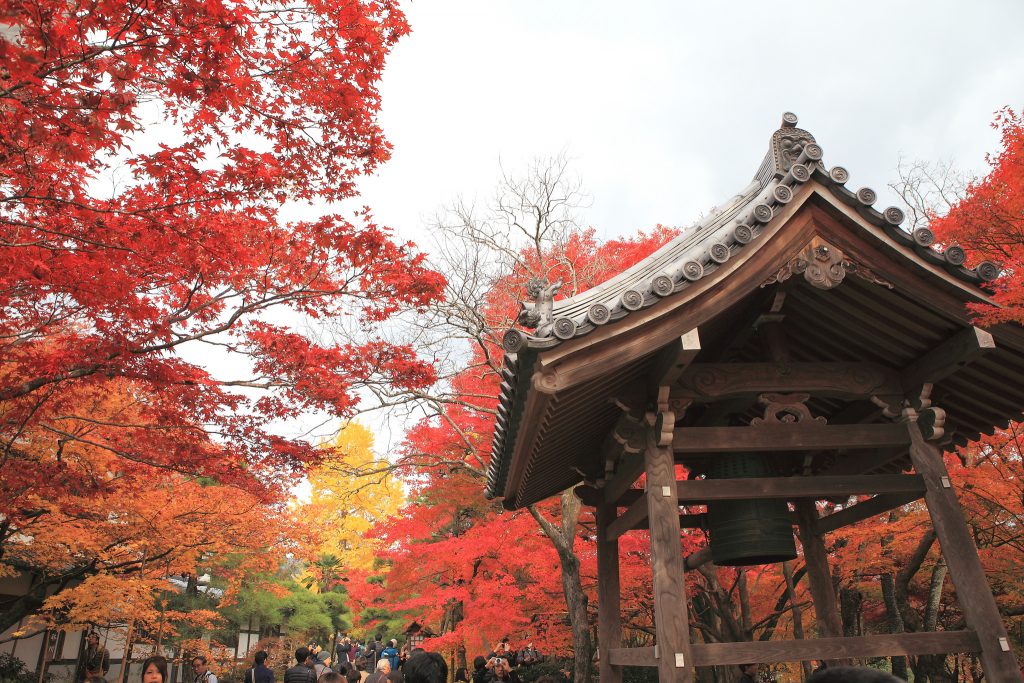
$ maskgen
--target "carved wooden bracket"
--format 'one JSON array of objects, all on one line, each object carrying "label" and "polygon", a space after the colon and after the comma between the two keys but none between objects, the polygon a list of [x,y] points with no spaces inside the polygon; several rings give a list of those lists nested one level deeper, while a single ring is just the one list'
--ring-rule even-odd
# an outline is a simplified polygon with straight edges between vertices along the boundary
[{"label": "carved wooden bracket", "polygon": [[778,424],[814,423],[826,424],[825,417],[813,417],[805,404],[811,395],[804,393],[782,394],[767,393],[759,396],[758,400],[760,404],[765,405],[764,418],[755,418],[751,420],[751,426]]},{"label": "carved wooden bracket", "polygon": [[659,411],[654,425],[655,437],[658,446],[668,446],[672,445],[673,439],[673,435],[676,421],[676,417],[674,413],[670,411]]},{"label": "carved wooden bracket", "polygon": [[828,290],[837,286],[846,278],[847,273],[851,273],[874,284],[878,284],[893,289],[894,285],[862,265],[847,259],[843,252],[816,235],[796,256],[763,283],[761,287],[783,282],[793,276],[802,274],[807,282],[819,289]]},{"label": "carved wooden bracket", "polygon": [[946,417],[945,411],[941,408],[934,406],[921,411],[918,415],[917,422],[924,438],[928,441],[938,441],[944,436],[945,432],[944,428]]},{"label": "carved wooden bracket", "polygon": [[[930,395],[934,384],[926,383],[921,386],[918,394],[903,400],[898,417],[900,422],[917,422],[923,436],[928,441],[941,441],[945,435],[945,429],[946,413],[944,409],[933,405]],[[892,406],[888,406],[884,414],[888,417]],[[882,405],[880,401],[875,401],[877,405]]]}]

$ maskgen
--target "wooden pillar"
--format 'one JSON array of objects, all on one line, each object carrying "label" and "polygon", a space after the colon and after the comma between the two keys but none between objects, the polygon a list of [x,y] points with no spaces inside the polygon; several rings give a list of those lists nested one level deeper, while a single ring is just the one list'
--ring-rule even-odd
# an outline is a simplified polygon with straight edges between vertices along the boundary
[{"label": "wooden pillar", "polygon": [[926,489],[925,500],[967,625],[976,632],[982,648],[980,655],[987,681],[1022,681],[1021,675],[1008,641],[1006,632],[979,559],[976,548],[950,481],[941,452],[935,445],[926,441],[917,423],[911,420],[907,425],[911,437],[910,458],[917,472],[923,477]]},{"label": "wooden pillar", "polygon": [[809,499],[802,499],[794,503],[799,522],[799,535],[807,568],[807,574],[820,637],[841,637],[843,633],[825,546],[821,536],[816,530],[818,515],[815,502]]},{"label": "wooden pillar", "polygon": [[656,636],[656,655],[660,683],[692,683],[694,676],[693,660],[689,638],[684,574],[673,450],[670,443],[664,446],[658,444],[658,431],[649,428],[646,439],[645,456],[647,491],[646,495],[651,542]]},{"label": "wooden pillar", "polygon": [[609,650],[622,647],[620,599],[619,556],[618,538],[608,539],[607,530],[616,515],[615,503],[602,503],[596,509],[597,535],[598,612],[598,633],[600,660],[599,674],[601,683],[622,683],[622,667],[612,665]]}]

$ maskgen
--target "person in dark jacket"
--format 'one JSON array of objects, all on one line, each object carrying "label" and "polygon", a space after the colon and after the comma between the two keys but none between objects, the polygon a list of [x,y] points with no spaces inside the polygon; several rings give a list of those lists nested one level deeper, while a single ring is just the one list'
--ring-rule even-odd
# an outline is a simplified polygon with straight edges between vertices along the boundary
[{"label": "person in dark jacket", "polygon": [[473,663],[474,665],[474,669],[471,675],[472,677],[472,683],[486,683],[489,676],[489,671],[486,665],[488,660],[482,656],[476,656]]},{"label": "person in dark jacket", "polygon": [[510,663],[506,658],[496,657],[491,660],[491,672],[490,683],[520,683],[520,680],[516,672],[512,670]]},{"label": "person in dark jacket", "polygon": [[245,683],[274,683],[274,678],[273,671],[265,665],[268,656],[268,652],[260,650],[254,655],[254,666],[245,672],[243,679]]},{"label": "person in dark jacket", "polygon": [[86,647],[82,655],[82,659],[80,668],[82,679],[91,675],[99,675],[105,677],[110,667],[108,650],[100,645],[99,635],[95,632],[90,632],[86,638]]},{"label": "person in dark jacket", "polygon": [[437,653],[429,652],[423,652],[411,656],[407,662],[404,671],[405,683],[447,683],[448,669],[443,656]]},{"label": "person in dark jacket", "polygon": [[391,671],[390,663],[388,659],[382,658],[377,663],[374,671],[368,675],[364,682],[365,683],[384,683],[386,682]]},{"label": "person in dark jacket", "polygon": [[312,657],[309,649],[303,646],[297,649],[295,653],[297,664],[286,671],[284,675],[283,683],[316,683],[316,676],[312,666]]}]

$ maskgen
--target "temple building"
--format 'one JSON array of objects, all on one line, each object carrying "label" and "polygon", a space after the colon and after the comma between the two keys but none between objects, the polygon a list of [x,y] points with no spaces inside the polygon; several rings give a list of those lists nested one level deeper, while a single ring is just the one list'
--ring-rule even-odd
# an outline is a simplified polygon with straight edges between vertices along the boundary
[{"label": "temple building", "polygon": [[[501,498],[506,509],[519,509],[574,487],[582,501],[595,509],[598,537],[600,682],[621,683],[623,666],[657,667],[662,683],[692,681],[695,667],[752,662],[831,660],[957,652],[978,653],[989,681],[1020,681],[1019,670],[942,455],[1019,418],[1024,408],[1024,328],[1009,323],[981,330],[968,316],[969,303],[993,303],[987,285],[1000,275],[1000,265],[986,262],[967,268],[964,250],[953,244],[938,249],[930,229],[906,230],[903,210],[877,207],[874,190],[848,188],[845,168],[825,165],[821,146],[786,112],[751,183],[727,203],[645,259],[595,288],[554,302],[555,283],[534,283],[522,317],[531,329],[510,329],[504,337],[505,367],[486,495]],[[843,637],[824,539],[825,534],[921,499],[926,503],[967,626],[964,630]],[[683,573],[706,562],[733,567],[795,559],[801,547],[820,637],[806,640],[723,643],[691,643]],[[656,635],[654,648],[622,648],[618,538],[641,527],[650,531]],[[706,528],[710,546],[686,558],[681,553],[680,529]],[[816,500],[848,501],[853,496],[871,496],[822,517]],[[686,479],[676,480],[677,465],[685,465]]]}]

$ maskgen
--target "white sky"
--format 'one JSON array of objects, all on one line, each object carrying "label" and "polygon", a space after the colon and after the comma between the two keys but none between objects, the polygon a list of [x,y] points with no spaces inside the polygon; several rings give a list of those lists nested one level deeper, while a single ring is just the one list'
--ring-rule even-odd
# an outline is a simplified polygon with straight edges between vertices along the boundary
[{"label": "white sky", "polygon": [[[896,202],[885,186],[895,179],[899,158],[952,161],[969,172],[984,173],[984,153],[997,150],[998,138],[989,125],[997,108],[1024,105],[1024,2],[1012,0],[966,3],[944,2],[771,3],[761,2],[618,2],[569,0],[421,0],[404,4],[414,31],[392,53],[381,87],[384,101],[380,121],[394,148],[393,159],[363,184],[358,205],[370,205],[378,221],[429,250],[425,220],[457,195],[488,197],[499,175],[499,162],[513,173],[531,159],[566,151],[593,202],[582,216],[604,238],[628,235],[661,224],[685,227],[744,187],[757,169],[784,111],[794,111],[823,148],[825,164],[846,166],[852,187],[870,186],[880,193],[882,207]],[[387,452],[402,436],[365,418],[378,434],[377,450]],[[301,432],[320,422],[312,415],[299,423]],[[322,426],[310,436],[326,436],[330,430]]]},{"label": "white sky", "polygon": [[851,187],[872,186],[886,202],[899,156],[929,160],[952,159],[965,168],[983,172],[985,152],[997,149],[997,136],[989,127],[995,109],[1024,104],[1024,2],[827,2],[786,4],[761,2],[615,2],[571,0],[423,0],[405,4],[414,32],[398,44],[384,76],[382,126],[395,148],[393,159],[363,187],[365,202],[403,237],[426,243],[422,221],[456,194],[487,196],[497,179],[499,162],[512,171],[534,156],[550,156],[565,148],[594,203],[583,216],[604,238],[625,235],[660,224],[685,226],[744,187],[756,171],[784,111],[794,111],[825,151],[824,162],[849,169]]}]

